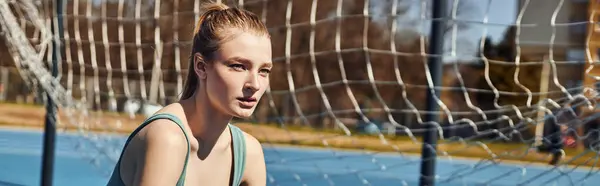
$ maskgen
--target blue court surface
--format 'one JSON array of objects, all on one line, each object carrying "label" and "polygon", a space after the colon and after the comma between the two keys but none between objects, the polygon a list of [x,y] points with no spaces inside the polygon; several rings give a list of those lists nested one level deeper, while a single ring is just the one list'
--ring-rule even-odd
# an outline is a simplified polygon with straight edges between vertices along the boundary
[{"label": "blue court surface", "polygon": [[[418,156],[409,156],[397,154],[368,154],[364,152],[355,152],[326,150],[285,147],[273,147],[265,144],[265,159],[267,163],[268,175],[268,185],[294,186],[299,185],[340,185],[344,186],[363,185],[418,185],[419,169],[420,164]],[[487,161],[465,160],[450,160],[439,158],[437,162],[437,186],[479,185],[505,186],[524,185],[555,185],[559,186],[574,185],[597,185],[600,181],[600,176],[595,168],[589,169],[555,168],[541,165],[513,164],[497,164]],[[42,132],[30,131],[7,129],[0,129],[0,186],[30,186],[39,185],[41,170]],[[114,164],[101,160],[109,155],[97,153],[102,151],[89,151],[76,147],[87,140],[79,136],[60,133],[57,144],[54,178],[55,186],[96,186],[105,185],[107,178],[106,171],[110,171]],[[119,149],[126,136],[120,136],[117,143],[111,149]],[[89,154],[98,156],[88,159]],[[89,141],[87,145],[95,145]],[[101,145],[94,147],[101,149]],[[93,163],[90,159],[98,161]]]}]

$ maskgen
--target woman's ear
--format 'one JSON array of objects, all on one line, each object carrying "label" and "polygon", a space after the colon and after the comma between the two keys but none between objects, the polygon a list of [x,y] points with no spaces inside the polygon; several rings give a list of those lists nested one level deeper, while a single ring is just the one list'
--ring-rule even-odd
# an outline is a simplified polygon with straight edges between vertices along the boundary
[{"label": "woman's ear", "polygon": [[194,65],[194,70],[200,79],[206,79],[207,75],[206,73],[207,65],[204,59],[199,52],[194,55],[194,61],[193,59]]}]

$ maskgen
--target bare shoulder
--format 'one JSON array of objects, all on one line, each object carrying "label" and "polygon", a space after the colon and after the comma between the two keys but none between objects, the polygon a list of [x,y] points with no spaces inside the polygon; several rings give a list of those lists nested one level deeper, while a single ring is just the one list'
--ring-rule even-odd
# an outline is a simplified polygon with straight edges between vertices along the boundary
[{"label": "bare shoulder", "polygon": [[244,134],[246,141],[247,155],[252,158],[263,158],[263,151],[261,143],[253,136],[245,132],[242,133]]},{"label": "bare shoulder", "polygon": [[174,145],[174,147],[178,147],[187,146],[187,141],[185,137],[186,126],[187,124],[185,123],[186,119],[181,108],[180,104],[171,104],[164,107],[154,114],[161,114],[167,113],[173,115],[178,118],[183,126],[183,130],[178,124],[171,120],[167,119],[159,119],[155,120],[150,123],[140,131],[140,133],[146,134],[141,137],[149,143],[155,143],[161,145]]},{"label": "bare shoulder", "polygon": [[187,147],[187,141],[183,131],[177,124],[170,120],[164,119],[159,119],[153,121],[150,123],[140,131],[140,135],[137,137],[148,145],[158,145],[164,148],[170,148],[168,149]]},{"label": "bare shoulder", "polygon": [[132,160],[136,162],[134,167],[126,181],[124,181],[133,185],[144,185],[148,184],[157,185],[170,185],[178,180],[186,162],[186,158],[188,149],[188,143],[182,130],[175,122],[167,119],[158,119],[152,121],[145,126],[133,137],[131,145],[134,147],[132,151],[135,155]]},{"label": "bare shoulder", "polygon": [[245,132],[244,133],[246,139],[247,149],[247,157],[250,161],[246,161],[247,170],[244,173],[243,185],[250,186],[262,186],[266,185],[266,168],[264,154],[262,146],[260,142],[253,136]]}]

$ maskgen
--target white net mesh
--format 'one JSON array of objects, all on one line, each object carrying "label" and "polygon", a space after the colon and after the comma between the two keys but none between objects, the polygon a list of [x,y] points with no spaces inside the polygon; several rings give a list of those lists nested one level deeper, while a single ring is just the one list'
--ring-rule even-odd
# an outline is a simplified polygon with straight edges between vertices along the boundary
[{"label": "white net mesh", "polygon": [[[431,23],[431,1],[407,0],[339,0],[335,1],[277,0],[223,1],[232,6],[241,6],[259,15],[268,26],[272,36],[274,64],[270,87],[251,121],[238,121],[237,125],[260,140],[265,148],[269,185],[413,185],[418,182],[420,158],[411,154],[420,153],[426,104],[425,96],[429,83],[427,40]],[[590,184],[599,179],[596,173],[598,126],[595,111],[595,53],[593,21],[595,1],[537,0],[508,1],[504,0],[455,0],[450,2],[448,25],[445,29],[444,78],[437,103],[440,108],[438,155],[436,178],[441,185],[468,185],[479,184],[502,185]],[[133,0],[66,0],[63,15],[55,16],[55,5],[47,1],[0,1],[0,20],[2,40],[0,47],[3,67],[2,86],[12,90],[2,94],[4,100],[13,101],[32,91],[43,104],[43,93],[50,93],[59,106],[59,125],[65,129],[76,129],[86,140],[75,143],[79,152],[88,154],[93,165],[108,176],[121,150],[123,137],[114,134],[126,134],[161,106],[176,101],[182,89],[191,45],[192,31],[199,15],[200,0],[147,1]],[[50,72],[53,51],[52,40],[60,40],[59,79],[53,79]],[[63,17],[63,37],[51,31],[58,17]],[[321,147],[325,150],[281,147],[287,145]],[[563,158],[553,162],[553,155],[560,154]],[[27,84],[28,90],[18,90],[23,84]],[[28,123],[24,120],[17,120],[19,125]],[[334,149],[354,149],[349,152]]]}]

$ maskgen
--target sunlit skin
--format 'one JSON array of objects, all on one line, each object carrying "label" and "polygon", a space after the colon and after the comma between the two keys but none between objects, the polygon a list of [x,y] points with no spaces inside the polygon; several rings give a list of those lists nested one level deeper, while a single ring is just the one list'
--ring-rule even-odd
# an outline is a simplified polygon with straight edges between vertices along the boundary
[{"label": "sunlit skin", "polygon": [[[272,66],[271,57],[271,42],[268,36],[257,35],[252,33],[233,30],[234,37],[221,44],[219,50],[214,53],[212,59],[204,59],[198,54],[193,55],[194,59],[194,70],[200,81],[198,88],[193,96],[178,103],[170,104],[156,113],[172,113],[183,121],[186,133],[189,137],[191,150],[186,172],[185,185],[230,185],[232,161],[231,136],[227,125],[233,117],[246,118],[250,117],[254,111],[258,102],[269,85],[269,74]],[[177,125],[173,124],[168,120],[157,120],[142,129],[124,152],[121,167],[122,180],[128,185],[172,185],[177,182],[183,168],[187,146],[185,139]],[[244,133],[246,137],[247,154],[246,168],[243,174],[242,185],[251,185],[262,186],[266,185],[266,171],[263,152],[260,143],[251,135]]]},{"label": "sunlit skin", "polygon": [[[197,62],[195,69],[200,78],[205,81],[205,85],[199,89],[203,90],[207,90],[207,96],[213,107],[217,108],[226,118],[230,116],[245,118],[250,117],[256,107],[257,101],[261,98],[269,84],[269,74],[272,66],[271,59],[271,48],[270,41],[265,37],[258,37],[254,36],[250,33],[242,33],[237,38],[223,44],[221,50],[216,53],[214,62],[207,65],[201,62]],[[200,58],[199,53],[195,58]]]}]

